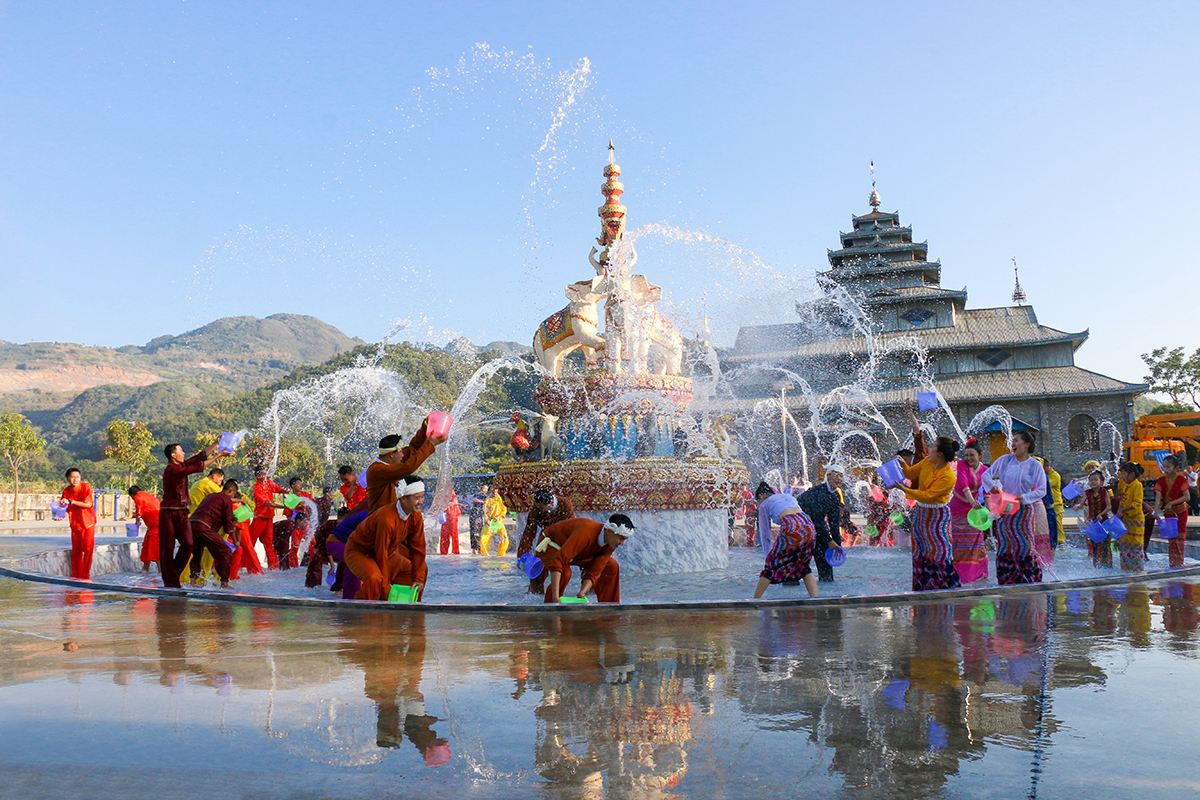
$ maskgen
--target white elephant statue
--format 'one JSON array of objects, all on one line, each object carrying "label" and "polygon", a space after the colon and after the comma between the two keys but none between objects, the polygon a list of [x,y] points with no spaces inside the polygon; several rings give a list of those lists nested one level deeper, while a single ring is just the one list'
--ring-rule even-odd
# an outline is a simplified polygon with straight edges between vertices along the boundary
[{"label": "white elephant statue", "polygon": [[597,306],[605,294],[596,290],[601,278],[569,284],[564,292],[569,302],[568,306],[552,315],[542,322],[533,336],[533,352],[540,365],[555,377],[560,377],[563,358],[577,349],[582,349],[587,365],[594,366],[597,362],[596,352],[605,349],[605,339],[598,333]]},{"label": "white elephant statue", "polygon": [[634,351],[632,358],[636,372],[676,376],[682,374],[683,349],[683,337],[671,321],[657,310],[655,303],[661,299],[661,287],[651,283],[643,275],[633,275],[630,281],[630,292],[636,315],[636,334],[631,338]]}]

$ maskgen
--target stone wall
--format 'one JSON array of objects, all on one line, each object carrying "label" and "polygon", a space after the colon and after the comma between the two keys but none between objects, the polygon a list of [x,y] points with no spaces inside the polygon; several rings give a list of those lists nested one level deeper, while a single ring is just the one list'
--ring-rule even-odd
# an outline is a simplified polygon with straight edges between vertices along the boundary
[{"label": "stone wall", "polygon": [[[32,494],[22,492],[17,500],[18,521],[34,521],[40,518],[51,519],[49,507],[51,503],[57,501],[61,494],[36,493]],[[113,493],[97,493],[98,501],[98,513],[101,519],[113,520]],[[0,493],[0,522],[13,520],[13,493]],[[117,496],[119,517],[123,520],[132,518],[133,504],[127,494],[122,493]]]}]

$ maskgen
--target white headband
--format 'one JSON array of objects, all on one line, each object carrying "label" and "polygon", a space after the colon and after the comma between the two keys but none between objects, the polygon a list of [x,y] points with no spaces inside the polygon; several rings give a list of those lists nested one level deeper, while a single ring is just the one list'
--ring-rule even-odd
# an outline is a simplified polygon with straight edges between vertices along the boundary
[{"label": "white headband", "polygon": [[407,484],[403,484],[399,487],[398,494],[400,497],[413,495],[425,492],[425,484],[421,481]]},{"label": "white headband", "polygon": [[615,534],[626,539],[633,535],[634,529],[631,527],[621,524],[616,524],[609,522],[611,523],[606,523],[606,527]]}]

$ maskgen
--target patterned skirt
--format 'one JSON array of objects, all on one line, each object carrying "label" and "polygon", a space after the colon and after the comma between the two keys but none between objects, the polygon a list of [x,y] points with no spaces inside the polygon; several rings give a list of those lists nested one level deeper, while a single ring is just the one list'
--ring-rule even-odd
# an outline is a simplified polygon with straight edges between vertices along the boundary
[{"label": "patterned skirt", "polygon": [[947,505],[927,506],[918,504],[913,517],[912,532],[912,591],[918,591],[959,588],[960,579],[955,567],[950,531],[951,514]]},{"label": "patterned skirt", "polygon": [[1035,520],[1040,518],[1045,525],[1044,503],[1039,501],[1029,505],[1022,505],[1016,514],[1004,516],[995,521],[993,529],[996,538],[997,580],[1000,585],[1007,585],[1042,582],[1042,572],[1038,561],[1035,539],[1036,533]]},{"label": "patterned skirt", "polygon": [[811,573],[811,561],[816,537],[815,530],[809,518],[800,512],[783,516],[780,521],[780,530],[767,557],[760,577],[767,578],[771,584],[778,584],[787,581],[800,580]]},{"label": "patterned skirt", "polygon": [[987,578],[988,573],[988,558],[985,547],[985,532],[977,529],[970,525],[965,514],[951,513],[951,533],[953,548],[953,562],[963,584],[970,583]]},{"label": "patterned skirt", "polygon": [[[1132,572],[1142,571],[1144,564],[1145,556],[1142,544],[1142,537],[1140,533],[1130,533],[1120,538],[1118,544],[1120,559],[1120,567],[1123,571]],[[1129,531],[1141,531],[1144,526],[1144,520],[1134,521],[1125,521]]]},{"label": "patterned skirt", "polygon": [[1039,556],[1041,565],[1053,564],[1054,552],[1051,542],[1051,535],[1049,519],[1045,509],[1044,502],[1039,501],[1037,505],[1041,515],[1033,519],[1034,529],[1035,552]]}]

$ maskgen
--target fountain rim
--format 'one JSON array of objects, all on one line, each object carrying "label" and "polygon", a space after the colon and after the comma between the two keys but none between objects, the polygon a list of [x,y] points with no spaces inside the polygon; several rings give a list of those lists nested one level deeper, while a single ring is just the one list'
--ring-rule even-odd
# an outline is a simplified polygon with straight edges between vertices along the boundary
[{"label": "fountain rim", "polygon": [[137,587],[30,572],[4,565],[0,559],[0,576],[27,582],[55,585],[81,590],[166,598],[179,598],[236,605],[289,608],[313,608],[371,612],[455,614],[488,614],[492,615],[581,613],[590,614],[678,611],[732,612],[851,607],[864,608],[898,606],[975,597],[1004,597],[1149,583],[1187,577],[1200,577],[1200,565],[1107,577],[1075,579],[1057,582],[884,594],[798,598],[601,604],[460,604],[442,603],[394,604],[383,601],[346,601],[341,599],[279,597],[193,588]]}]

